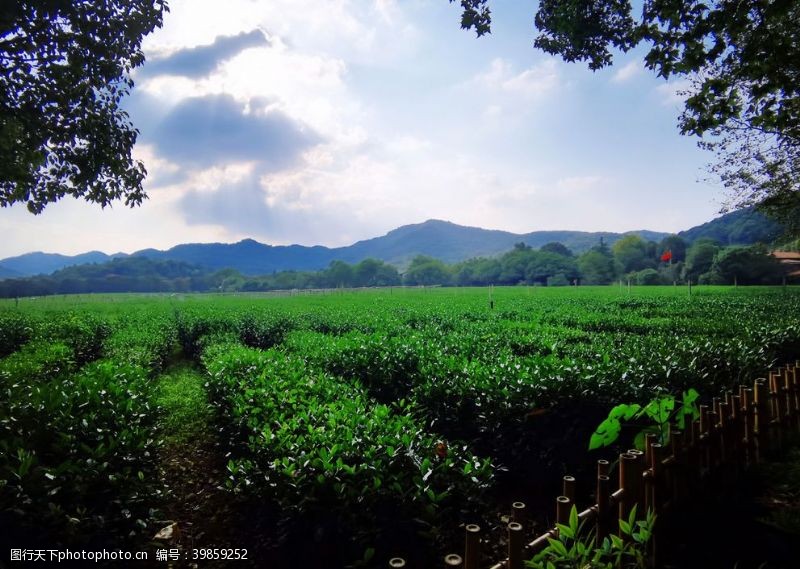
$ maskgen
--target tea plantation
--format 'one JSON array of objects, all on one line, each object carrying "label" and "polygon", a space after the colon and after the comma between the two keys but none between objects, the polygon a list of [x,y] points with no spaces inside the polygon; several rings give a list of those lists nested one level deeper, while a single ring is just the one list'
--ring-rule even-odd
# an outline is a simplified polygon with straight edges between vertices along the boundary
[{"label": "tea plantation", "polygon": [[[494,288],[491,305],[488,289],[389,289],[276,296],[266,295],[87,295],[0,302],[0,519],[3,547],[155,547],[247,547],[252,566],[312,566],[324,557],[326,566],[383,566],[390,555],[438,556],[454,544],[460,523],[493,519],[509,497],[523,495],[535,502],[536,487],[545,488],[567,470],[596,459],[585,449],[596,421],[618,402],[646,402],[656,394],[696,388],[704,398],[800,356],[800,290],[779,288],[714,288],[646,287],[626,291],[614,287]],[[171,542],[154,545],[152,537],[171,522],[178,522]]]}]

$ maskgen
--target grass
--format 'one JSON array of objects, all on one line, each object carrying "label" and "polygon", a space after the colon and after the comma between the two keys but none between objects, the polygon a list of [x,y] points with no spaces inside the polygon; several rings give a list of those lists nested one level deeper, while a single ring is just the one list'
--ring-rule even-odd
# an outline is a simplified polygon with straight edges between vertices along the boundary
[{"label": "grass", "polygon": [[179,363],[168,369],[159,379],[158,390],[155,399],[156,404],[161,408],[160,431],[166,445],[181,445],[206,432],[208,424],[212,416],[212,408],[209,404],[204,384],[206,379],[188,363]]}]

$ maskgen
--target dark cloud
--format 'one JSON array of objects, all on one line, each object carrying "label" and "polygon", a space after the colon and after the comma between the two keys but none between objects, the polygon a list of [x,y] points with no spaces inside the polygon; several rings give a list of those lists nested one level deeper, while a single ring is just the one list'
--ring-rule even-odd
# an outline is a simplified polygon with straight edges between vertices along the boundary
[{"label": "dark cloud", "polygon": [[189,224],[212,224],[255,235],[275,222],[273,213],[265,202],[265,195],[259,184],[258,176],[254,174],[235,184],[228,184],[217,190],[211,191],[201,191],[191,190],[182,197],[178,204],[178,209]]},{"label": "dark cloud", "polygon": [[234,234],[242,234],[267,242],[297,240],[299,235],[303,235],[303,243],[313,244],[330,240],[330,235],[348,231],[352,222],[352,215],[341,207],[316,207],[309,210],[292,208],[282,203],[267,204],[265,191],[260,182],[262,173],[256,170],[245,178],[234,183],[227,183],[212,191],[189,190],[175,205],[176,212],[190,225],[202,225],[206,224],[219,226]]},{"label": "dark cloud", "polygon": [[232,36],[218,36],[213,43],[177,51],[167,56],[148,59],[143,67],[138,72],[139,77],[150,77],[160,75],[178,75],[193,78],[199,78],[209,75],[220,63],[233,57],[240,52],[248,48],[270,45],[269,41],[259,29]]},{"label": "dark cloud", "polygon": [[[274,110],[261,114],[252,112],[245,115],[243,106],[229,95],[211,95],[203,97],[196,97],[183,100],[168,113],[145,141],[156,145],[158,155],[178,164],[196,167],[205,167],[235,161],[258,161],[265,171],[274,171],[290,167],[295,163],[303,151],[321,142],[320,136],[280,111]],[[258,106],[259,101],[253,100],[250,107]]]}]

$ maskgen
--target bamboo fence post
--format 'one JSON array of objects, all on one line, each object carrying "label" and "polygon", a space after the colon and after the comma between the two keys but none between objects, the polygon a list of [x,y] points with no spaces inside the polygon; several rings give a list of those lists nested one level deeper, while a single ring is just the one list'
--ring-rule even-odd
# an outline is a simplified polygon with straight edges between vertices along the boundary
[{"label": "bamboo fence post", "polygon": [[597,475],[603,475],[608,476],[609,472],[609,468],[610,464],[608,460],[602,459],[597,460]]},{"label": "bamboo fence post", "polygon": [[656,514],[660,512],[663,502],[663,472],[662,465],[664,450],[663,445],[655,441],[650,447],[650,467],[651,477],[649,499],[646,508]]},{"label": "bamboo fence post", "polygon": [[701,480],[704,456],[701,435],[701,423],[699,418],[690,422],[690,437],[688,441],[687,448],[686,474],[687,480],[687,494],[692,495],[697,489]]},{"label": "bamboo fence post", "polygon": [[784,404],[783,427],[786,438],[790,438],[791,431],[794,414],[792,389],[791,380],[791,366],[787,365],[781,372],[781,385],[782,397]]},{"label": "bamboo fence post", "polygon": [[746,465],[756,464],[759,462],[758,449],[756,444],[755,427],[755,414],[754,391],[752,388],[742,388],[743,398],[743,404],[745,435],[744,439],[746,451]]},{"label": "bamboo fence post", "polygon": [[610,503],[610,477],[606,474],[598,474],[597,479],[596,501],[597,507],[596,530],[596,543],[599,545],[608,534],[609,515]]},{"label": "bamboo fence post", "polygon": [[711,410],[708,414],[709,422],[708,421],[709,430],[708,436],[709,454],[709,472],[712,474],[717,471],[721,463],[721,459],[720,458],[722,453],[720,445],[722,440],[720,431],[719,420],[719,414]]},{"label": "bamboo fence post", "polygon": [[711,454],[710,435],[711,431],[710,424],[710,411],[708,405],[700,405],[699,434],[698,442],[699,444],[699,455],[700,477],[702,478],[711,472]]},{"label": "bamboo fence post", "polygon": [[758,448],[758,454],[759,458],[763,458],[770,453],[770,424],[771,418],[769,415],[769,392],[767,383],[763,378],[759,378],[754,382],[755,402],[755,424],[756,441]]},{"label": "bamboo fence post", "polygon": [[787,434],[790,438],[790,440],[794,441],[793,436],[795,433],[797,409],[797,404],[794,380],[794,366],[791,364],[787,364],[784,371],[784,380],[787,393],[786,397],[787,403]]},{"label": "bamboo fence post", "polygon": [[404,568],[406,567],[406,563],[404,559],[402,558],[397,557],[395,558],[391,558],[389,561],[389,567],[394,568]]},{"label": "bamboo fence post", "polygon": [[517,501],[512,503],[512,518],[514,522],[524,525],[527,520],[527,515],[526,504],[522,502]]},{"label": "bamboo fence post", "polygon": [[796,433],[800,433],[800,368],[796,365],[792,370],[790,375],[791,387],[793,394],[793,398],[794,404],[793,404],[795,420],[794,421],[794,425]]},{"label": "bamboo fence post", "polygon": [[444,559],[446,567],[451,568],[458,568],[463,567],[463,559],[460,555],[454,554],[447,554]]},{"label": "bamboo fence post", "polygon": [[516,522],[510,522],[507,527],[508,533],[508,558],[507,569],[522,569],[524,564],[523,561],[523,554],[524,538],[522,525]]},{"label": "bamboo fence post", "polygon": [[719,459],[722,464],[729,464],[733,455],[730,418],[731,414],[731,405],[726,401],[719,404],[718,420],[719,432],[719,446],[720,452]]},{"label": "bamboo fence post", "polygon": [[654,480],[655,470],[653,467],[653,445],[657,443],[658,435],[649,432],[645,437],[645,451],[644,466],[645,470],[644,491],[644,502],[643,504],[645,508],[650,508],[654,498]]},{"label": "bamboo fence post", "polygon": [[620,455],[619,468],[619,484],[622,491],[621,499],[619,503],[619,510],[618,519],[627,519],[631,509],[636,502],[635,495],[635,490],[637,470],[636,466],[637,460],[637,456],[630,453],[623,453]]},{"label": "bamboo fence post", "polygon": [[645,453],[638,449],[629,449],[627,452],[636,456],[636,470],[637,474],[634,481],[634,504],[640,504],[640,509],[644,506],[645,500],[645,487],[644,472],[647,467],[645,461]]},{"label": "bamboo fence post", "polygon": [[770,421],[770,426],[772,433],[772,439],[775,452],[781,452],[783,447],[783,441],[782,430],[784,411],[784,404],[781,391],[781,371],[770,371],[769,375],[768,390],[769,407],[771,420]]},{"label": "bamboo fence post", "polygon": [[573,504],[575,501],[575,486],[576,482],[574,477],[568,475],[563,477],[563,490],[562,495],[567,497]]},{"label": "bamboo fence post", "polygon": [[557,524],[567,525],[568,523],[572,502],[569,497],[565,496],[558,496],[556,500],[556,520]]},{"label": "bamboo fence post", "polygon": [[[650,445],[650,459],[651,485],[650,500],[647,507],[647,512],[652,512],[655,516],[660,514],[664,503],[663,494],[663,468],[664,453],[665,449],[661,443],[655,442]],[[658,536],[654,533],[651,537],[650,545],[651,567],[657,567]]]},{"label": "bamboo fence post", "polygon": [[464,565],[465,569],[478,569],[480,562],[480,527],[475,524],[469,524],[465,526],[466,537],[465,538],[465,546]]},{"label": "bamboo fence post", "polygon": [[731,395],[731,427],[732,447],[737,473],[744,463],[744,447],[743,443],[744,435],[744,428],[742,418],[742,398],[738,395]]},{"label": "bamboo fence post", "polygon": [[685,450],[684,446],[685,432],[681,430],[672,430],[670,441],[672,459],[672,463],[669,470],[670,474],[670,489],[673,503],[678,503],[682,499],[683,491],[682,485],[685,484],[684,474],[683,470],[684,466]]}]

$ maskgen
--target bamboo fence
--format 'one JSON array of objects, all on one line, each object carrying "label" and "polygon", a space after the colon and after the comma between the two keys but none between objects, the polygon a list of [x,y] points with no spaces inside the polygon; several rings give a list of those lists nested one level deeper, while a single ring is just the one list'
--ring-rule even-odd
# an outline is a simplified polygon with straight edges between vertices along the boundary
[{"label": "bamboo fence", "polygon": [[[756,379],[751,387],[740,385],[737,390],[712,399],[711,405],[700,405],[700,417],[694,421],[691,415],[685,416],[685,431],[672,429],[667,446],[659,445],[656,435],[647,435],[644,451],[634,449],[620,454],[617,469],[617,489],[612,491],[610,462],[606,460],[597,460],[595,503],[578,514],[580,520],[594,524],[598,542],[615,531],[618,519],[626,519],[635,504],[640,512],[651,510],[656,514],[667,512],[683,501],[698,493],[709,478],[727,484],[733,484],[742,470],[784,450],[790,438],[800,433],[800,360],[769,373],[769,377]],[[475,569],[488,566],[492,569],[522,569],[525,561],[548,545],[548,538],[558,538],[557,526],[527,541],[524,529],[527,516],[525,503],[512,503],[512,521],[507,524],[507,557],[489,566],[481,552],[481,528],[474,524],[466,525],[464,554],[448,554],[442,565],[450,568]],[[562,495],[556,498],[556,524],[566,524],[575,499],[575,478],[564,476]],[[403,558],[392,558],[389,567],[407,567]]]}]

